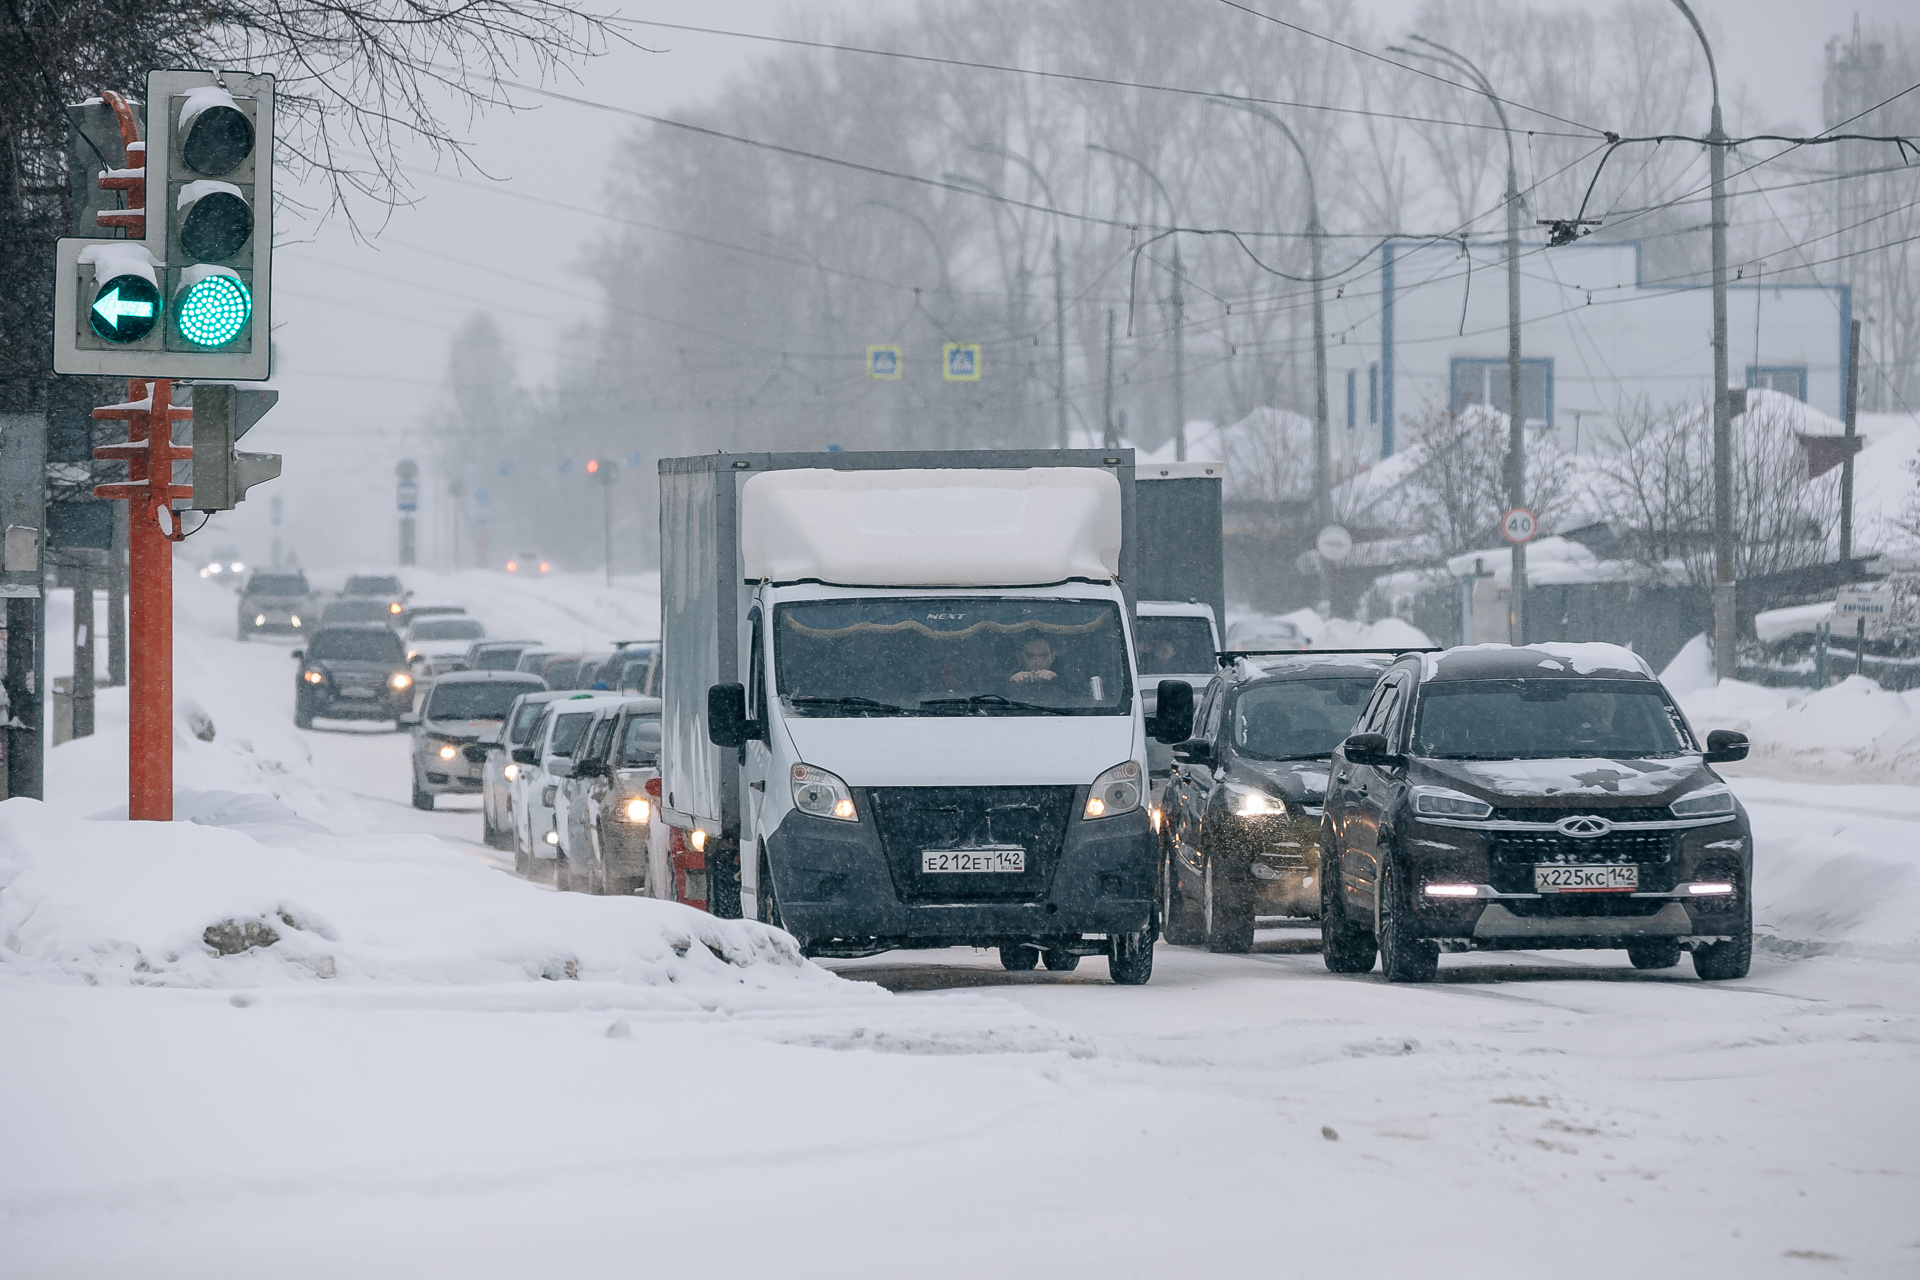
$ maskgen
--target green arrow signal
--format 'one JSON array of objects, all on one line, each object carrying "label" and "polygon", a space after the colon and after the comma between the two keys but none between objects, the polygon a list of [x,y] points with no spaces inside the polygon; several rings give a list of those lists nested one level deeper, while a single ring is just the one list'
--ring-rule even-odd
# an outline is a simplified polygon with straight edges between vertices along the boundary
[{"label": "green arrow signal", "polygon": [[117,328],[122,317],[150,319],[155,312],[151,301],[122,300],[117,286],[97,299],[93,308],[108,323]]}]

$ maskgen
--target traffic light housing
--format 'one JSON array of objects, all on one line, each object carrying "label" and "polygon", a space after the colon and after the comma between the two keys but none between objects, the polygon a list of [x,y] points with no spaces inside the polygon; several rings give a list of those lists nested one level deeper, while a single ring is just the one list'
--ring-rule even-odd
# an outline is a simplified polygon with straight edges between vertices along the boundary
[{"label": "traffic light housing", "polygon": [[[57,262],[54,355],[55,372],[152,378],[264,380],[270,376],[270,284],[273,192],[274,78],[229,72],[167,70],[149,72],[144,170],[117,171],[105,180],[124,183],[139,174],[146,194],[144,234],[136,238],[87,237],[60,240]],[[107,224],[133,230],[126,220]]]},{"label": "traffic light housing", "polygon": [[193,387],[192,424],[193,454],[193,509],[205,512],[230,510],[238,504],[252,486],[278,477],[281,472],[281,455],[238,452],[234,447],[237,440],[277,402],[278,391],[241,389],[231,385],[202,383]]}]

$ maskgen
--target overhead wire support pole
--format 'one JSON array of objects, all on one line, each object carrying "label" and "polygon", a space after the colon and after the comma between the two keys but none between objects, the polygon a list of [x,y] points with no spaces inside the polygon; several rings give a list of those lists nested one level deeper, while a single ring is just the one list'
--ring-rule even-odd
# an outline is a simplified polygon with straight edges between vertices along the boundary
[{"label": "overhead wire support pole", "polygon": [[[1394,46],[1390,51],[1431,59],[1467,74],[1494,107],[1507,145],[1507,183],[1505,201],[1507,225],[1509,436],[1503,472],[1509,508],[1526,508],[1526,452],[1521,325],[1519,238],[1521,200],[1512,131],[1504,103],[1480,68],[1459,52],[1415,34],[1413,41],[1439,51],[1439,55]],[[1511,549],[1509,643],[1517,645],[1525,643],[1527,575],[1526,543],[1516,540]]]},{"label": "overhead wire support pole", "polygon": [[[1305,178],[1309,217],[1307,232],[1310,248],[1316,407],[1315,418],[1315,498],[1317,523],[1322,530],[1333,524],[1331,439],[1324,299],[1324,232],[1310,157],[1296,134],[1277,114],[1262,106],[1241,99],[1212,98],[1214,105],[1248,111],[1278,128],[1299,157]],[[1320,556],[1322,593],[1332,607],[1333,563]]]},{"label": "overhead wire support pole", "polygon": [[970,150],[1000,157],[1018,164],[1032,177],[1043,193],[1053,224],[1051,251],[1054,280],[1056,352],[1056,427],[1058,448],[1065,449],[1070,446],[1066,359],[1066,315],[1063,259],[1059,210],[1050,186],[1041,172],[1027,157],[1002,146],[982,143],[971,145]]},{"label": "overhead wire support pole", "polygon": [[1099,144],[1087,143],[1087,149],[1123,160],[1135,166],[1148,177],[1159,191],[1168,208],[1168,229],[1172,239],[1172,282],[1170,300],[1173,312],[1173,381],[1176,459],[1183,462],[1187,459],[1187,445],[1184,378],[1185,366],[1184,335],[1184,274],[1180,250],[1178,210],[1165,184],[1153,169],[1129,154]]}]

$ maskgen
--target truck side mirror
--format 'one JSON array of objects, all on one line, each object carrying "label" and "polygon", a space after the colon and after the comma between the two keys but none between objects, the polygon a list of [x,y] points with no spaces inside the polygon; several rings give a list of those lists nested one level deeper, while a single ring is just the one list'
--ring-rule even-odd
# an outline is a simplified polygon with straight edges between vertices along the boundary
[{"label": "truck side mirror", "polygon": [[1342,746],[1348,763],[1369,766],[1384,766],[1399,763],[1398,757],[1391,754],[1387,736],[1379,733],[1360,733],[1349,736]]},{"label": "truck side mirror", "polygon": [[760,723],[747,717],[745,685],[738,683],[712,685],[708,692],[708,737],[713,744],[725,748],[741,748],[749,741],[760,738],[763,732]]},{"label": "truck side mirror", "polygon": [[1744,760],[1749,753],[1750,745],[1746,735],[1733,730],[1717,729],[1708,733],[1706,750],[1702,758],[1708,763],[1729,763]]},{"label": "truck side mirror", "polygon": [[527,746],[515,747],[511,752],[511,759],[517,764],[525,766],[537,765],[539,761],[538,755],[534,748]]},{"label": "truck side mirror", "polygon": [[1191,736],[1194,711],[1193,689],[1188,682],[1177,680],[1162,680],[1158,683],[1156,712],[1146,727],[1150,735],[1163,744],[1184,743]]}]

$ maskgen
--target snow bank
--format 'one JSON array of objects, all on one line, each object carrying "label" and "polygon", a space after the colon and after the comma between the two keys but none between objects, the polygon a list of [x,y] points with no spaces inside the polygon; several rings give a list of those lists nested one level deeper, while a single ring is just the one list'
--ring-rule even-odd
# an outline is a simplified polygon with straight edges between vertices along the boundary
[{"label": "snow bank", "polygon": [[337,837],[295,817],[265,796],[203,796],[190,822],[129,825],[75,819],[39,802],[17,798],[0,803],[0,974],[43,980],[225,988],[314,983],[490,984],[578,979],[691,992],[804,987],[838,981],[803,959],[790,935],[757,923],[724,921],[680,905],[645,899],[553,894],[490,869],[425,836]]},{"label": "snow bank", "polygon": [[1340,618],[1322,618],[1315,610],[1303,608],[1283,615],[1273,616],[1230,611],[1229,623],[1258,638],[1261,623],[1275,624],[1273,630],[1280,633],[1290,626],[1307,639],[1307,649],[1357,649],[1374,648],[1397,649],[1433,647],[1433,641],[1421,630],[1400,618],[1390,617],[1372,623]]}]

